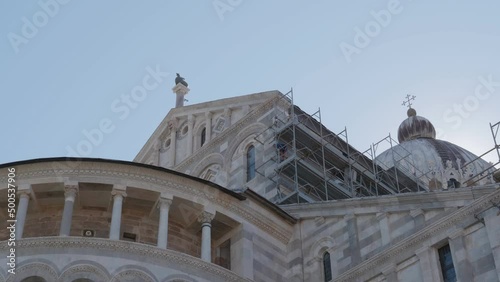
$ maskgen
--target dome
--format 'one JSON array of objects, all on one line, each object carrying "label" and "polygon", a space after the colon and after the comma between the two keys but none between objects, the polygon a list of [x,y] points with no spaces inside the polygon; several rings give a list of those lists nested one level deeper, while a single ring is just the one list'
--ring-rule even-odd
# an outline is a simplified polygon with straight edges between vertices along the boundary
[{"label": "dome", "polygon": [[396,145],[377,156],[375,160],[378,165],[385,170],[389,170],[395,167],[400,171],[412,179],[417,180],[422,185],[430,190],[437,189],[445,189],[451,187],[459,187],[483,185],[494,182],[491,174],[492,170],[490,164],[462,147],[446,141],[436,139],[436,133],[434,127],[430,121],[423,117],[417,116],[415,110],[410,108],[408,112],[408,118],[403,121],[399,127],[398,134],[398,139],[401,144]]},{"label": "dome", "polygon": [[401,142],[408,141],[419,138],[430,138],[435,139],[436,136],[436,132],[434,127],[430,121],[423,117],[416,115],[416,111],[411,108],[408,111],[408,118],[401,123],[398,130],[398,140],[401,144]]}]

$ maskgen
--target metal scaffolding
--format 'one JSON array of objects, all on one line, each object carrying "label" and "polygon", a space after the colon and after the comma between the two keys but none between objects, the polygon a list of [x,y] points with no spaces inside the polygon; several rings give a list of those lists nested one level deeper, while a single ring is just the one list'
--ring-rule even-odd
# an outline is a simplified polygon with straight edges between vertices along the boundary
[{"label": "metal scaffolding", "polygon": [[[326,128],[322,123],[320,109],[312,114],[307,114],[294,104],[292,89],[275,102],[272,123],[266,130],[257,136],[256,140],[262,144],[272,144],[275,154],[256,169],[259,174],[265,176],[269,166],[274,166],[274,173],[267,176],[276,186],[277,194],[274,201],[279,204],[324,201],[357,197],[384,195],[406,192],[404,188],[400,190],[391,177],[379,172],[384,170],[372,160],[375,156],[373,148],[360,152],[350,145],[346,128],[339,133],[335,133]],[[407,191],[415,191],[416,184]]]},{"label": "metal scaffolding", "polygon": [[495,167],[500,164],[500,138],[499,134],[500,122],[493,124],[489,123],[494,145],[494,147],[490,149],[470,162],[465,163],[462,167],[465,171],[469,166],[473,166],[474,162],[488,155],[495,154],[496,152],[496,157],[498,157],[498,161],[494,163],[492,161],[489,166],[471,176],[467,175],[467,178],[465,178],[464,183],[467,183],[467,186],[473,186],[485,178],[489,178],[490,182],[494,182],[493,177],[496,172],[500,171],[500,168]]},{"label": "metal scaffolding", "polygon": [[[393,149],[398,144],[390,135],[373,144],[366,150],[362,152],[357,150],[349,144],[347,128],[338,133],[332,132],[323,125],[320,108],[312,114],[308,114],[295,105],[294,106],[293,89],[274,101],[274,105],[271,111],[272,119],[269,126],[254,139],[262,144],[273,148],[274,153],[256,168],[256,172],[270,180],[277,193],[272,200],[278,204],[286,204],[334,200],[358,197],[387,195],[401,193],[427,191],[434,181],[437,181],[433,171],[421,171],[414,163],[410,152],[402,146],[398,146],[398,150]],[[390,167],[376,160],[377,152],[383,144],[388,145],[394,166]],[[498,139],[498,130],[500,123],[495,123],[491,128],[495,143],[495,147],[487,153],[497,150],[499,161],[491,167],[500,163],[500,149]]]}]

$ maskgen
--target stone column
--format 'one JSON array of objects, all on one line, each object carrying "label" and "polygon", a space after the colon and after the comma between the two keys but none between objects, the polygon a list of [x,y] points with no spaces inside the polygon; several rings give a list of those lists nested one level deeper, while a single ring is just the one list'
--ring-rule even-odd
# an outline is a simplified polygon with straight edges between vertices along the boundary
[{"label": "stone column", "polygon": [[211,112],[207,112],[205,115],[206,119],[206,139],[205,143],[209,142],[211,139],[212,120],[212,114]]},{"label": "stone column", "polygon": [[378,213],[376,214],[376,218],[379,222],[379,225],[381,236],[382,245],[386,246],[386,245],[390,244],[391,240],[390,236],[390,232],[388,220],[387,213],[383,212],[384,213]]},{"label": "stone column", "polygon": [[[123,198],[127,196],[125,190],[123,190],[113,189],[111,193],[113,197],[113,205],[110,232],[109,238],[113,240],[119,240],[120,238],[122,207],[123,202]],[[124,188],[126,187],[122,187],[120,188]]]},{"label": "stone column", "polygon": [[415,209],[410,211],[410,215],[412,216],[414,220],[415,228],[422,228],[425,224],[425,217],[424,213],[422,209]]},{"label": "stone column", "polygon": [[170,168],[175,166],[176,158],[176,136],[177,126],[175,120],[171,122],[170,127],[171,135],[170,140],[169,159],[169,163],[168,167]]},{"label": "stone column", "polygon": [[78,185],[76,184],[65,184],[65,200],[63,214],[60,227],[60,231],[59,236],[69,236],[70,234],[74,204],[75,200],[78,190]]},{"label": "stone column", "polygon": [[25,224],[27,211],[31,192],[31,190],[18,190],[17,195],[19,199],[16,216],[16,228],[15,232],[16,240],[21,239],[23,234],[24,226]]},{"label": "stone column", "polygon": [[172,89],[172,90],[176,95],[176,108],[185,106],[184,105],[184,96],[187,95],[190,90],[189,88],[180,83],[176,84]]},{"label": "stone column", "polygon": [[201,254],[201,259],[208,262],[211,262],[211,222],[214,218],[214,214],[206,211],[204,211],[198,216],[198,220],[201,224],[202,231]]},{"label": "stone column", "polygon": [[161,197],[158,204],[158,208],[160,209],[159,223],[158,232],[157,246],[160,248],[165,249],[167,248],[168,226],[168,221],[169,209],[172,203],[172,199],[162,198]]},{"label": "stone column", "polygon": [[224,116],[226,120],[225,123],[225,128],[229,128],[231,125],[231,120],[232,110],[230,108],[226,108],[224,112]]},{"label": "stone column", "polygon": [[357,226],[357,218],[353,213],[349,213],[344,216],[344,221],[346,222],[346,226],[343,228],[348,235],[348,241],[351,258],[351,265],[356,265],[361,262],[361,254],[360,250],[358,233]]},{"label": "stone column", "polygon": [[254,281],[254,271],[253,273],[254,266],[253,241],[253,228],[250,224],[242,223],[241,225],[241,229],[230,238],[231,247],[230,245],[231,270],[241,276]]},{"label": "stone column", "polygon": [[187,125],[188,123],[187,144],[187,156],[189,156],[192,154],[193,148],[193,135],[194,117],[191,115],[189,115]]},{"label": "stone column", "polygon": [[467,251],[464,243],[463,234],[463,230],[461,230],[451,236],[449,241],[452,257],[453,262],[458,281],[473,281],[473,271],[472,266],[467,256]]},{"label": "stone column", "polygon": [[484,213],[484,218],[485,226],[487,233],[491,249],[492,254],[494,259],[495,266],[498,277],[500,278],[500,219],[500,212],[498,208],[492,207]]},{"label": "stone column", "polygon": [[439,273],[440,266],[439,261],[437,255],[437,250],[432,247],[425,246],[415,252],[415,253],[418,258],[422,276],[422,281],[441,281],[440,271]]}]

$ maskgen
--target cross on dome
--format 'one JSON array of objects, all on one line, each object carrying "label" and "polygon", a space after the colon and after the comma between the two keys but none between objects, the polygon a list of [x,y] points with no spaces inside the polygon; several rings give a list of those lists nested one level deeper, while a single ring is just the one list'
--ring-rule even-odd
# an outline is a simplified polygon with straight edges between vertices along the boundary
[{"label": "cross on dome", "polygon": [[402,104],[403,106],[407,106],[410,110],[412,107],[411,108],[412,104],[411,102],[412,100],[414,101],[416,97],[415,95],[411,95],[407,94],[405,102],[404,100]]}]

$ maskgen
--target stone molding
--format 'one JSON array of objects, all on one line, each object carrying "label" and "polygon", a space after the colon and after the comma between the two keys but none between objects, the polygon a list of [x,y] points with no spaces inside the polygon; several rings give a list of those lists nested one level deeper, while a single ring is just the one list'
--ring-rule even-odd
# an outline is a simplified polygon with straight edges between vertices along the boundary
[{"label": "stone molding", "polygon": [[[77,168],[70,168],[60,169],[57,165],[46,163],[29,164],[25,167],[19,166],[17,177],[24,180],[33,182],[40,178],[58,177],[87,178],[90,176],[93,178],[103,178],[101,183],[109,183],[108,177],[118,178],[122,181],[130,180],[143,182],[144,186],[136,187],[146,190],[159,191],[150,188],[151,184],[172,190],[180,194],[186,194],[220,206],[234,213],[277,239],[284,244],[287,244],[293,233],[292,227],[286,228],[275,223],[274,221],[253,208],[244,204],[235,204],[226,197],[218,197],[216,193],[222,193],[216,190],[212,193],[208,193],[200,186],[207,186],[202,184],[197,187],[187,184],[182,183],[185,179],[175,182],[171,178],[183,177],[163,172],[157,171],[146,168],[139,168],[124,164],[115,164],[111,163],[104,165],[102,163],[86,162],[80,162]],[[0,177],[0,181],[5,180],[4,177]],[[116,187],[125,185],[115,185]],[[121,191],[119,190],[113,189],[113,191]]]},{"label": "stone molding", "polygon": [[412,235],[398,242],[385,251],[377,254],[354,267],[346,271],[337,277],[334,281],[350,281],[358,279],[368,274],[375,269],[383,269],[390,261],[398,261],[406,256],[412,254],[421,249],[423,243],[431,237],[440,235],[445,236],[445,232],[449,230],[454,226],[459,226],[462,221],[467,217],[481,212],[487,207],[492,205],[491,201],[496,202],[500,200],[500,189],[496,189],[495,191],[476,200],[470,204],[440,219],[426,227],[416,232]]},{"label": "stone molding", "polygon": [[[67,253],[68,249],[80,249],[85,250],[83,254],[94,255],[88,250],[99,250],[99,252],[104,252],[108,251],[110,256],[120,253],[130,255],[138,260],[143,261],[149,259],[153,260],[158,266],[171,265],[176,266],[180,269],[190,270],[199,273],[205,273],[220,278],[220,281],[250,281],[239,276],[231,271],[212,263],[206,262],[198,258],[172,250],[157,248],[153,246],[137,243],[97,238],[73,237],[39,237],[37,238],[32,238],[17,240],[17,251],[29,250],[31,252],[41,251],[37,255],[42,255],[48,252],[55,254],[62,252]],[[0,244],[0,250],[6,252],[8,248],[7,241],[2,241]],[[46,270],[56,277],[59,277],[51,268]],[[6,281],[13,281],[14,276],[10,276]],[[19,272],[25,267],[29,267],[32,264],[20,267]],[[123,272],[130,274],[126,271]]]}]

